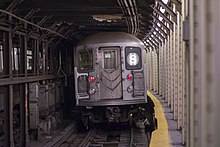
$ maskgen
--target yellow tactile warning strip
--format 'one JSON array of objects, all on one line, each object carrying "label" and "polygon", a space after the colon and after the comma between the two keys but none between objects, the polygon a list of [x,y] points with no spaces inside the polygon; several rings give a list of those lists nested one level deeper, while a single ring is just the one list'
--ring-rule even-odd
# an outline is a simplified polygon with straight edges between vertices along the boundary
[{"label": "yellow tactile warning strip", "polygon": [[164,110],[158,99],[150,92],[148,91],[147,93],[148,95],[153,101],[155,105],[155,115],[156,117],[158,122],[158,126],[157,130],[155,130],[152,134],[151,142],[150,143],[150,147],[171,147],[170,141],[169,139],[168,126],[166,118],[164,112]]}]

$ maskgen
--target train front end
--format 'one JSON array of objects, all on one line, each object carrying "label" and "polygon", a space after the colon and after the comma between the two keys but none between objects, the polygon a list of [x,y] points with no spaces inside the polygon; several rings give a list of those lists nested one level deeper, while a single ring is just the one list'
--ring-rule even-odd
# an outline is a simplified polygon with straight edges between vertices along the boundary
[{"label": "train front end", "polygon": [[81,109],[83,121],[86,126],[90,123],[115,122],[141,122],[150,124],[152,120],[150,113],[154,114],[153,103],[147,97],[146,92],[147,88],[146,83],[146,69],[145,52],[143,44],[138,38],[126,33],[100,33],[91,36],[82,42],[76,49],[75,56],[76,54],[75,63],[75,77],[76,103]]}]

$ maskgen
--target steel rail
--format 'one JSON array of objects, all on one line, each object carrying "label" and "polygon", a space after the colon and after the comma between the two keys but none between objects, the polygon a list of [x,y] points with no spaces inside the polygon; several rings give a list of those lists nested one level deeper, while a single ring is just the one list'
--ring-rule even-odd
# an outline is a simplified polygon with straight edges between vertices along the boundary
[{"label": "steel rail", "polygon": [[91,142],[89,142],[91,138],[95,132],[96,129],[94,128],[90,130],[85,137],[79,146],[80,147],[88,147],[90,143]]},{"label": "steel rail", "polygon": [[67,140],[73,133],[75,129],[76,125],[75,121],[74,123],[72,123],[63,130],[60,135],[51,140],[42,146],[45,147],[58,147],[62,145],[65,140]]},{"label": "steel rail", "polygon": [[134,132],[133,127],[130,127],[130,143],[129,147],[133,147],[134,143]]}]

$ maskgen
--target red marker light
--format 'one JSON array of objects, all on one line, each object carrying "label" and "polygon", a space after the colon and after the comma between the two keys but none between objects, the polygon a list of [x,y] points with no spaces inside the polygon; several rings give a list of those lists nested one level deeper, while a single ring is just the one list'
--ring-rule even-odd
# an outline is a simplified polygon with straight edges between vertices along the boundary
[{"label": "red marker light", "polygon": [[130,74],[128,75],[127,76],[127,80],[132,81],[133,80],[133,76]]},{"label": "red marker light", "polygon": [[95,77],[91,76],[90,78],[89,76],[89,83],[93,83],[95,81]]}]

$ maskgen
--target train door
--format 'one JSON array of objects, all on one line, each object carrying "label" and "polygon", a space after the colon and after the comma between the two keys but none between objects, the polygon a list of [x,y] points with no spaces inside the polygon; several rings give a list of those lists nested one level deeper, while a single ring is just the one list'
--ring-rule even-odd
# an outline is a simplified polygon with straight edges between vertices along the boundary
[{"label": "train door", "polygon": [[121,57],[120,52],[121,52],[119,47],[103,47],[105,48],[100,48],[99,53],[101,57],[102,55],[102,61],[101,59],[99,65],[100,79],[100,99],[118,99],[122,98],[122,84],[121,65]]}]

